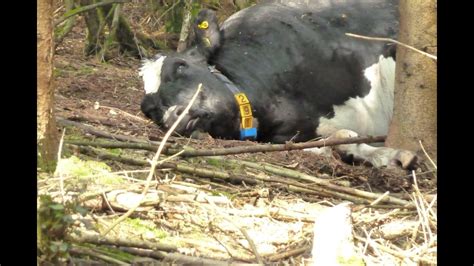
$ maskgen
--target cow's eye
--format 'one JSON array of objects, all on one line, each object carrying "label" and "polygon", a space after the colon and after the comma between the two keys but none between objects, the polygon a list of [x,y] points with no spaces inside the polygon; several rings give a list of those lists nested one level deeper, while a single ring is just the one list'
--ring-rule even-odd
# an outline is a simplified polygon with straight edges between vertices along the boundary
[{"label": "cow's eye", "polygon": [[176,69],[176,73],[179,75],[183,74],[186,68],[187,68],[187,64],[186,63],[182,63],[178,65]]}]

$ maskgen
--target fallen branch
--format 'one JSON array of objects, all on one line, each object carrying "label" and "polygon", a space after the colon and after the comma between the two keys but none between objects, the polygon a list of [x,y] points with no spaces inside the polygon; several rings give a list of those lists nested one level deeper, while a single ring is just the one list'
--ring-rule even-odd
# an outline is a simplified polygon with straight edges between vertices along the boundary
[{"label": "fallen branch", "polygon": [[[271,166],[267,164],[261,164],[252,162],[244,161],[230,160],[226,160],[226,162],[231,163],[236,163],[245,165],[255,169],[259,169],[268,172],[286,177],[294,178],[302,180],[309,181],[317,185],[320,185],[332,190],[354,195],[368,199],[377,200],[383,195],[378,193],[373,193],[351,188],[347,187],[340,186],[333,184],[328,180],[323,179],[312,176],[289,169],[282,168],[275,166]],[[380,200],[380,202],[387,203],[391,203],[407,207],[413,205],[410,202],[397,198],[390,196],[386,196]],[[306,185],[306,189],[311,189],[310,184]]]},{"label": "fallen branch", "polygon": [[308,247],[303,247],[289,250],[278,254],[273,255],[269,257],[268,258],[269,261],[280,261],[284,259],[302,254],[312,249],[311,248],[310,246],[306,246]]},{"label": "fallen branch", "polygon": [[[348,138],[313,141],[301,143],[273,144],[258,144],[251,146],[243,146],[227,148],[223,148],[204,150],[193,150],[187,149],[182,152],[180,156],[185,157],[211,156],[230,155],[246,153],[268,152],[287,151],[305,149],[307,148],[333,146],[343,144],[369,143],[378,142],[383,142],[387,136],[378,136],[376,137],[366,137]],[[127,136],[116,135],[107,133],[82,124],[66,120],[58,120],[59,123],[68,125],[72,125],[83,128],[92,134],[113,139],[137,142],[143,143],[143,145],[129,146],[137,149],[152,150],[156,150],[156,145],[160,143],[131,138]],[[118,148],[123,147],[123,144],[118,144],[114,145],[113,143],[107,144],[91,142],[76,142],[75,145],[111,148]],[[168,145],[169,149],[164,150],[166,154],[174,154],[182,150],[182,148],[172,148]],[[153,143],[147,145],[146,143]],[[69,141],[68,143],[74,144]]]},{"label": "fallen branch", "polygon": [[437,56],[435,56],[420,50],[411,46],[389,38],[373,37],[364,36],[350,33],[346,33],[346,35],[352,37],[356,38],[369,40],[386,42],[390,42],[395,43],[404,47],[412,50],[426,56],[435,60],[437,60]]},{"label": "fallen branch", "polygon": [[119,238],[103,237],[99,235],[94,235],[83,232],[79,235],[67,235],[66,239],[73,242],[82,243],[88,243],[100,245],[112,245],[126,247],[132,247],[164,251],[169,252],[174,252],[178,251],[177,246],[169,244],[151,242],[144,240],[138,241],[136,240]]},{"label": "fallen branch", "polygon": [[230,264],[230,260],[229,262],[205,258],[195,257],[183,255],[179,253],[169,253],[161,251],[150,250],[134,248],[126,247],[120,247],[119,249],[128,253],[140,256],[144,256],[157,259],[164,262],[168,261],[172,261],[173,265],[178,264],[201,265],[225,265]]},{"label": "fallen branch", "polygon": [[[205,156],[232,155],[235,154],[248,153],[267,152],[284,151],[299,150],[309,148],[320,147],[333,146],[343,144],[368,143],[379,142],[384,142],[387,136],[380,136],[372,137],[368,137],[360,137],[352,138],[336,139],[313,141],[301,143],[272,144],[260,144],[252,146],[248,146],[227,148],[204,150],[187,150],[180,156],[184,157]],[[171,149],[170,152],[174,152]]]},{"label": "fallen branch", "polygon": [[[148,143],[134,143],[112,142],[95,142],[91,141],[73,140],[66,140],[65,143],[80,146],[84,146],[97,147],[115,149],[115,148],[126,149],[135,149],[152,151],[156,151],[156,147],[152,145],[146,144]],[[167,143],[166,147],[170,147],[172,145]]]},{"label": "fallen branch", "polygon": [[134,142],[143,143],[150,143],[155,145],[159,145],[161,143],[159,142],[151,141],[134,137],[116,134],[112,134],[95,128],[91,126],[61,118],[57,118],[56,120],[59,125],[64,126],[73,126],[81,129],[90,134],[100,137],[117,140],[122,141]]},{"label": "fallen branch", "polygon": [[74,246],[72,246],[68,251],[72,254],[82,255],[86,255],[98,258],[108,263],[110,263],[114,265],[130,265],[130,264],[111,257],[100,253],[93,250],[89,248]]}]

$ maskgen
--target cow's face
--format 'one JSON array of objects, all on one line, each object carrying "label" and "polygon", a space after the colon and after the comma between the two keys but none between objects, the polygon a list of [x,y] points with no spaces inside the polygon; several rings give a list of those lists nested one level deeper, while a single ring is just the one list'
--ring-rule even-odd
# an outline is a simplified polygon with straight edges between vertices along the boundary
[{"label": "cow's face", "polygon": [[140,74],[143,78],[144,83],[145,95],[141,105],[142,112],[156,123],[166,129],[170,128],[185,108],[196,91],[199,84],[203,85],[201,92],[188,113],[180,123],[175,131],[183,135],[189,135],[196,130],[207,132],[216,137],[229,138],[237,138],[239,130],[239,120],[238,109],[232,92],[215,75],[210,72],[207,61],[213,53],[220,45],[221,37],[215,13],[210,10],[202,10],[198,15],[193,25],[192,48],[180,53],[159,56],[153,60],[146,60],[141,69]]},{"label": "cow's face", "polygon": [[199,84],[202,83],[202,90],[188,113],[180,123],[175,131],[183,135],[189,135],[196,130],[207,132],[214,136],[226,138],[231,137],[238,131],[238,124],[237,107],[232,92],[209,70],[206,60],[197,52],[191,50],[185,53],[162,56],[153,61],[145,61],[140,73],[142,75],[146,94],[141,105],[142,112],[157,124],[167,129],[173,124],[189,102],[196,91]]}]

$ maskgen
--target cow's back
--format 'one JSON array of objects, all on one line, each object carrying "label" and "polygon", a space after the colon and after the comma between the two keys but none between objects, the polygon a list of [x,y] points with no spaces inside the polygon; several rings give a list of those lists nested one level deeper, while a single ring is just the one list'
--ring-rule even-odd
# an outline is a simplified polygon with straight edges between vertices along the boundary
[{"label": "cow's back", "polygon": [[299,1],[283,1],[285,4],[274,1],[243,10],[228,18],[222,25],[223,41],[222,45],[210,62],[215,65],[232,80],[246,90],[259,106],[270,105],[260,112],[271,112],[277,109],[283,111],[278,115],[282,122],[304,120],[309,128],[318,126],[319,118],[333,114],[333,106],[342,104],[350,98],[366,96],[370,90],[370,82],[363,76],[363,71],[378,61],[380,55],[389,53],[390,48],[386,43],[368,41],[345,36],[345,32],[371,36],[396,37],[398,25],[396,1],[309,1],[307,6],[304,0]]}]

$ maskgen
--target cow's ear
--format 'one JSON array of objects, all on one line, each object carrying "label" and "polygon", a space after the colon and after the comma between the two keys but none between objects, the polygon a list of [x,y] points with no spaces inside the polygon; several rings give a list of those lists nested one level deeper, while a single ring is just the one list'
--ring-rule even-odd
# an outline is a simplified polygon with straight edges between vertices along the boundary
[{"label": "cow's ear", "polygon": [[221,43],[221,34],[218,23],[216,15],[214,11],[208,9],[204,9],[199,12],[195,21],[193,25],[194,37],[193,43],[197,45],[199,49],[207,59],[220,47]]}]

